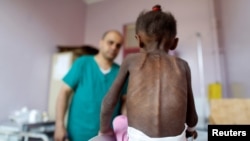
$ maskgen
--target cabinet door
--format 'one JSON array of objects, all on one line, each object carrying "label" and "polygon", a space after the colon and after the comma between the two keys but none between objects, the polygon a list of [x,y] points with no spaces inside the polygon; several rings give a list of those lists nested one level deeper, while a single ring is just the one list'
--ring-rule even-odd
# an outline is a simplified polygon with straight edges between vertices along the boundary
[{"label": "cabinet door", "polygon": [[[61,53],[57,53],[53,55],[51,69],[50,87],[48,99],[49,100],[48,105],[48,111],[49,119],[51,120],[55,120],[56,108],[56,103],[58,95],[63,83],[62,79],[66,74],[69,70],[75,57],[74,53],[70,52],[65,52]],[[65,124],[67,120],[67,118],[66,117],[65,120]]]}]

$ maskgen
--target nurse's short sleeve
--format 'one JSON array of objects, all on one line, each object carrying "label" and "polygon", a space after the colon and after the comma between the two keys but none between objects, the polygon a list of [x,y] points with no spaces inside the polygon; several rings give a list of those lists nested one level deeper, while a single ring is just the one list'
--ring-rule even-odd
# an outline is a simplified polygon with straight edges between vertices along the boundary
[{"label": "nurse's short sleeve", "polygon": [[74,90],[75,90],[79,82],[83,72],[82,73],[83,60],[78,58],[78,59],[75,60],[70,69],[65,76],[64,75],[63,81]]}]

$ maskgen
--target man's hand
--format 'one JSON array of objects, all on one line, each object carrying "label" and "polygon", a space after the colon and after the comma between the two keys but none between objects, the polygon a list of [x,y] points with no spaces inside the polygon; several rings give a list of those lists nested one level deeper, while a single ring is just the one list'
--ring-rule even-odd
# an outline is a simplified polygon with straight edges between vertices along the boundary
[{"label": "man's hand", "polygon": [[54,140],[57,141],[68,141],[66,129],[63,127],[56,127],[54,135]]}]

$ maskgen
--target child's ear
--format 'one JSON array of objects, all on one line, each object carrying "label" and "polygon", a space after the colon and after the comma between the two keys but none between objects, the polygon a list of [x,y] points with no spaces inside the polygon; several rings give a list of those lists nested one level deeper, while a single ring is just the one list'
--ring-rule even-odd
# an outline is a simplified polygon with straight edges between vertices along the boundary
[{"label": "child's ear", "polygon": [[178,43],[179,39],[177,38],[176,37],[173,41],[172,46],[171,44],[170,50],[173,50],[177,48]]},{"label": "child's ear", "polygon": [[136,34],[135,37],[137,39],[139,46],[139,47],[143,48],[144,47],[144,43],[143,43],[141,38],[140,35]]}]

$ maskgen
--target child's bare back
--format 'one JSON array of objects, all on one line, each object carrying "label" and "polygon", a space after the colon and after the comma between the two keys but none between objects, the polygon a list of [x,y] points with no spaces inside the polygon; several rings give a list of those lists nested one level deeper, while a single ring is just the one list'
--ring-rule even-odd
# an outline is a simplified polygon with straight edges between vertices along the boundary
[{"label": "child's bare back", "polygon": [[167,55],[165,52],[158,51],[151,53],[140,53],[134,54],[128,57],[127,62],[128,60],[129,83],[128,87],[126,105],[127,110],[128,122],[129,126],[133,127],[143,132],[149,136],[154,137],[158,137],[175,136],[180,134],[184,131],[186,120],[187,108],[192,109],[188,113],[195,116],[195,111],[196,110],[192,111],[194,105],[187,105],[187,102],[191,100],[193,101],[192,96],[192,91],[190,83],[189,68],[186,62],[179,58],[173,56]]}]

